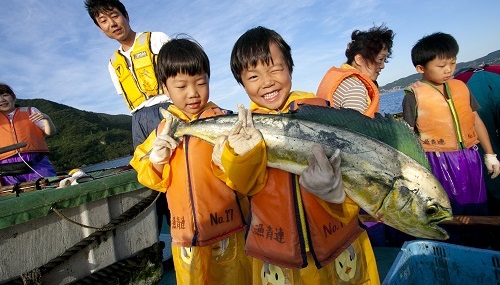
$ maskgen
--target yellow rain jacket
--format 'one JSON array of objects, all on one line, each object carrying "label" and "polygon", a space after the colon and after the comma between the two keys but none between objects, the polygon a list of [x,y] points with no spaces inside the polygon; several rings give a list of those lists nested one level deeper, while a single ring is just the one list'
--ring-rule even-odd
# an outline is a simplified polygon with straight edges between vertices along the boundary
[{"label": "yellow rain jacket", "polygon": [[[171,216],[172,251],[176,273],[177,284],[251,284],[251,271],[249,259],[244,252],[244,235],[245,221],[248,211],[248,198],[234,191],[213,175],[211,161],[213,146],[206,142],[194,137],[185,136],[182,142],[173,152],[169,163],[164,166],[161,176],[154,170],[149,159],[142,159],[150,150],[157,133],[163,128],[163,120],[156,132],[152,132],[145,142],[138,146],[130,163],[137,170],[139,182],[149,188],[166,193],[168,203]],[[169,110],[183,121],[188,122],[201,118],[211,117],[217,115],[222,115],[226,113],[214,104],[209,102],[203,110],[193,118],[189,118],[174,105],[169,105]]]},{"label": "yellow rain jacket", "polygon": [[[267,167],[265,146],[263,142],[244,156],[236,156],[227,143],[222,156],[222,163],[227,173],[217,168],[216,175],[236,190],[250,196],[251,212],[245,247],[247,254],[253,257],[253,284],[379,284],[380,282],[372,248],[366,233],[360,226],[357,217],[360,208],[349,198],[342,204],[332,204],[318,198],[301,187],[298,182],[298,176],[281,170]],[[295,91],[291,93],[282,110],[271,110],[260,107],[252,102],[249,109],[254,113],[285,113],[298,107],[301,103],[320,104],[327,104],[325,100],[320,99],[311,93]]]}]

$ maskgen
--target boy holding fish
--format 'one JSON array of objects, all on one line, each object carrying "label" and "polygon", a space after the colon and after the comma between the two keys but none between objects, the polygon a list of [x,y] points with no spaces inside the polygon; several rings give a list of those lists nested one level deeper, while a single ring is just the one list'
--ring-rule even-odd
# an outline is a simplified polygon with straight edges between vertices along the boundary
[{"label": "boy holding fish", "polygon": [[137,171],[139,182],[149,188],[162,192],[166,192],[171,218],[172,252],[176,274],[177,284],[251,284],[251,264],[244,251],[244,236],[245,220],[248,210],[248,201],[246,197],[235,192],[213,174],[211,159],[213,145],[195,137],[184,136],[181,141],[172,137],[170,133],[174,120],[191,122],[204,118],[227,114],[228,111],[221,109],[209,100],[209,84],[210,72],[209,59],[200,45],[190,39],[173,39],[165,44],[159,52],[156,70],[158,80],[172,101],[165,118],[143,143],[138,146],[130,163]]},{"label": "boy holding fish", "polygon": [[231,69],[235,78],[244,88],[251,101],[249,114],[239,105],[238,110],[240,120],[229,133],[218,138],[212,156],[216,174],[232,188],[250,197],[251,213],[245,246],[247,254],[253,257],[253,284],[379,284],[380,282],[372,248],[366,232],[360,227],[357,219],[359,208],[350,198],[346,197],[342,185],[339,150],[331,158],[327,157],[321,145],[314,145],[312,151],[314,155],[309,158],[309,165],[300,176],[283,170],[266,166],[267,157],[266,146],[261,133],[253,125],[251,113],[277,114],[291,112],[302,104],[327,105],[326,101],[318,98],[312,93],[296,91],[291,92],[293,63],[290,47],[276,31],[261,27],[256,27],[245,32],[236,42],[231,55]]}]

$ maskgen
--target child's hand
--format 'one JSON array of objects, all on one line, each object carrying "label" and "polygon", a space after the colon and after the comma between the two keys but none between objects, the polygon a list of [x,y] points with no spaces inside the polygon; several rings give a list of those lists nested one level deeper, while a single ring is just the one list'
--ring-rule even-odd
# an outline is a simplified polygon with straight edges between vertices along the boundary
[{"label": "child's hand", "polygon": [[258,144],[263,141],[263,137],[260,131],[255,128],[253,124],[253,121],[251,112],[246,112],[243,105],[238,105],[238,114],[239,120],[235,126],[229,131],[228,138],[229,146],[233,149],[235,153],[241,156],[244,155],[254,148]]},{"label": "child's hand", "polygon": [[342,178],[340,168],[341,159],[340,156],[340,151],[338,148],[329,160],[326,155],[322,146],[318,144],[313,144],[312,149],[313,154],[308,159],[309,165],[302,173],[299,179],[299,184],[311,193],[328,202],[339,204],[344,202],[346,195],[342,187]]},{"label": "child's hand", "polygon": [[488,173],[492,174],[491,177],[493,179],[497,177],[500,173],[500,163],[497,158],[497,155],[495,154],[485,154],[484,158],[484,162],[487,168],[488,172]]},{"label": "child's hand", "polygon": [[173,117],[166,118],[164,127],[160,134],[155,138],[151,152],[149,156],[149,160],[154,164],[167,164],[173,151],[177,147],[179,143],[173,138],[169,135],[171,127],[173,121]]}]

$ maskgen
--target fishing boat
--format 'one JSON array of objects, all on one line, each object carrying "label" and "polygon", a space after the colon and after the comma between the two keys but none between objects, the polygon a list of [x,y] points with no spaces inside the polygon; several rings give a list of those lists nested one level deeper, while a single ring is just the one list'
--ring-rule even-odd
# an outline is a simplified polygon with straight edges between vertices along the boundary
[{"label": "fishing boat", "polygon": [[0,251],[2,255],[0,262],[0,284],[157,284],[163,273],[162,265],[163,257],[162,248],[156,228],[156,211],[154,205],[159,193],[145,188],[136,179],[137,173],[129,166],[95,170],[87,173],[89,178],[86,182],[63,188],[56,188],[63,177],[51,177],[40,179],[35,182],[0,188]]}]

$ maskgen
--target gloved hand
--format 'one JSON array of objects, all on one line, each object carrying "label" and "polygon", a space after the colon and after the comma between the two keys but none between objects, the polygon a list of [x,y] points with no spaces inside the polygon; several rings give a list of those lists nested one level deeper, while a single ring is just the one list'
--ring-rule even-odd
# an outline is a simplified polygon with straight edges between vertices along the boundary
[{"label": "gloved hand", "polygon": [[485,154],[484,157],[484,162],[487,168],[488,172],[488,173],[492,174],[491,177],[493,179],[497,177],[500,173],[500,163],[498,159],[496,154]]},{"label": "gloved hand", "polygon": [[217,138],[215,142],[212,154],[212,160],[220,169],[225,171],[225,170],[222,165],[222,156],[223,150],[226,144],[228,136],[228,132],[225,132]]},{"label": "gloved hand", "polygon": [[313,154],[308,159],[309,164],[302,173],[299,179],[300,185],[319,198],[328,202],[339,204],[344,202],[346,195],[342,185],[342,179],[340,167],[341,160],[340,155],[340,151],[338,148],[329,160],[326,155],[322,146],[318,144],[313,144],[312,149]]},{"label": "gloved hand", "polygon": [[69,186],[78,184],[75,177],[67,177],[69,178],[65,178],[60,181],[57,188],[64,188]]},{"label": "gloved hand", "polygon": [[252,114],[244,109],[244,105],[238,105],[238,121],[234,127],[230,131],[227,138],[229,145],[234,151],[237,155],[243,156],[251,150],[262,141],[263,141],[263,137],[260,131],[255,128],[253,124]]},{"label": "gloved hand", "polygon": [[167,164],[174,149],[178,146],[179,142],[177,141],[169,135],[171,127],[173,121],[173,117],[166,117],[165,120],[165,124],[163,129],[159,135],[154,139],[152,148],[151,152],[149,156],[149,160],[154,164]]}]

